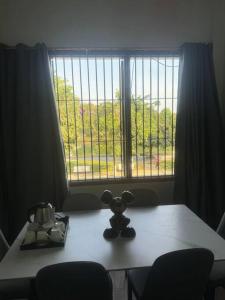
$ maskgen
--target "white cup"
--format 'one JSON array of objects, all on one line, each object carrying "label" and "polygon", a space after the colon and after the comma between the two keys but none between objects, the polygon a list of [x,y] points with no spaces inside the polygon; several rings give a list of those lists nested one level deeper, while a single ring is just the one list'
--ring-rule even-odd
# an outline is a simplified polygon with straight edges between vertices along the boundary
[{"label": "white cup", "polygon": [[25,238],[23,244],[25,245],[33,243],[36,241],[36,232],[34,231],[28,230],[26,233]]},{"label": "white cup", "polygon": [[61,221],[56,221],[54,226],[58,229],[62,231],[63,232],[65,232],[65,223]]},{"label": "white cup", "polygon": [[46,241],[44,242],[48,241],[48,235],[46,231],[38,231],[37,234],[37,242],[43,242]]},{"label": "white cup", "polygon": [[54,227],[53,227],[50,232],[49,235],[50,240],[54,241],[55,242],[62,242],[64,239],[64,235],[63,231],[58,228]]}]

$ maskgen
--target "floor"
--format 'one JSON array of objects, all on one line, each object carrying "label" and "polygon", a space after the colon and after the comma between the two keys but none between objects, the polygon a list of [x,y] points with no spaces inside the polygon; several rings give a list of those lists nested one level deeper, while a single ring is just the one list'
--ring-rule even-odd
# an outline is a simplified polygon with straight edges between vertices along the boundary
[{"label": "floor", "polygon": [[125,272],[123,271],[114,271],[109,273],[112,279],[113,283],[113,300],[126,300],[127,298],[127,283],[125,277]]}]

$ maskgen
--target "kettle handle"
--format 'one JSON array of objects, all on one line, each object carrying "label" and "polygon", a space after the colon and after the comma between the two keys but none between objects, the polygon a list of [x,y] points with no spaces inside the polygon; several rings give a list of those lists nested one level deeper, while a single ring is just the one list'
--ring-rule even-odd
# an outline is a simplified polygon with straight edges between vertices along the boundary
[{"label": "kettle handle", "polygon": [[32,224],[31,215],[34,214],[38,206],[39,205],[35,205],[33,206],[28,210],[27,215],[27,220],[30,224],[31,222]]}]

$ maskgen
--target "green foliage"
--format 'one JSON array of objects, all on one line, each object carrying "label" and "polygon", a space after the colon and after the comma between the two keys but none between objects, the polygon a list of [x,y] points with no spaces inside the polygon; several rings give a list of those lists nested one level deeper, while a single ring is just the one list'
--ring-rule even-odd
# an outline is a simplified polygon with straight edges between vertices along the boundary
[{"label": "green foliage", "polygon": [[[99,101],[97,106],[97,101],[81,101],[76,95],[76,88],[61,78],[54,77],[54,81],[58,110],[62,136],[67,159],[70,155],[71,165],[71,170],[78,161],[78,165],[84,165],[83,156],[89,158],[93,157],[93,170],[97,172],[99,169],[98,157],[106,155],[117,158],[122,156],[122,130],[121,117],[122,113],[121,108],[120,94],[117,90],[115,101]],[[131,103],[131,125],[132,147],[132,154],[136,156],[136,148],[139,156],[145,153],[156,153],[156,147],[159,147],[160,151],[166,147],[167,149],[171,148],[175,134],[175,122],[176,114],[171,112],[169,108],[159,111],[159,101],[150,103],[139,98],[136,99],[132,98]],[[106,164],[101,161],[101,169],[105,170]],[[113,168],[113,162],[109,161],[110,168]],[[92,161],[89,161],[89,165],[92,165]],[[169,162],[167,168],[171,167]],[[105,143],[107,137],[107,145]]]},{"label": "green foliage", "polygon": [[[142,153],[144,148],[155,147],[167,147],[172,145],[173,143],[172,137],[174,137],[175,125],[176,119],[176,115],[172,113],[169,108],[164,109],[158,112],[158,107],[159,103],[157,102],[150,104],[145,102],[140,98],[132,99],[131,106],[131,126],[133,150],[140,148],[138,146],[142,146]],[[137,153],[141,154],[140,152]]]}]

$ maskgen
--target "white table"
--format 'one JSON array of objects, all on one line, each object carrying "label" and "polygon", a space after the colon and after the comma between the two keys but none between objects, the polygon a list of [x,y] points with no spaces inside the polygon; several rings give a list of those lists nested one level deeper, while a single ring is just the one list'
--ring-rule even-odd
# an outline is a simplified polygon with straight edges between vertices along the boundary
[{"label": "white table", "polygon": [[194,214],[185,205],[166,205],[152,208],[131,208],[126,211],[125,215],[131,218],[131,225],[136,229],[136,238],[132,240],[122,239],[123,238],[109,241],[105,240],[102,235],[105,228],[109,226],[109,219],[112,214],[109,209],[105,209],[97,211],[90,211],[67,213],[70,217],[70,224],[66,244],[64,248],[56,248],[20,251],[19,247],[23,239],[27,224],[23,229],[5,257],[0,264],[0,279],[27,278],[34,277],[39,269],[47,265],[63,262],[72,261],[93,261],[101,263],[108,270],[122,270],[142,267],[151,266],[157,257],[165,253],[170,251],[188,248],[201,247],[209,248],[215,254],[215,260],[225,260],[225,241]]}]

